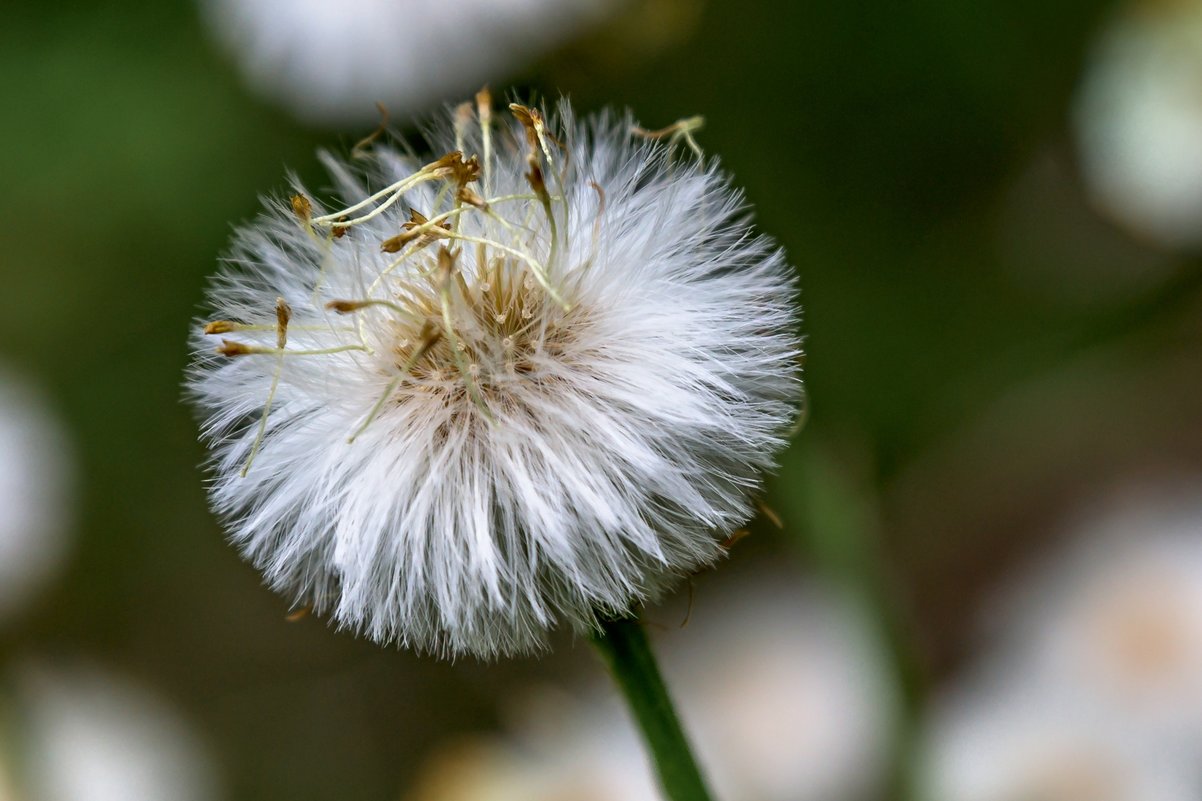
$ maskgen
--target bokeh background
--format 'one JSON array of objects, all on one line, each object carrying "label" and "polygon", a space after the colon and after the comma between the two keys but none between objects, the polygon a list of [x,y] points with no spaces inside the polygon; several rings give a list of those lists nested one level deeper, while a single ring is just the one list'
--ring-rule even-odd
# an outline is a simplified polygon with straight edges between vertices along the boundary
[{"label": "bokeh background", "polygon": [[[746,801],[1009,801],[1003,779],[1036,759],[992,742],[1036,743],[1081,718],[1131,724],[1130,710],[1106,719],[1106,702],[1087,698],[1072,713],[1037,715],[967,754],[943,756],[944,718],[973,733],[1009,725],[989,698],[1036,698],[1052,646],[1028,631],[1060,625],[1056,605],[1113,566],[1143,558],[1121,550],[1107,563],[1114,542],[1202,542],[1202,13],[1188,0],[953,0],[851,4],[831,0],[635,0],[557,34],[504,31],[506,56],[476,75],[469,66],[487,24],[430,36],[443,46],[421,51],[427,5],[394,0],[395,47],[415,50],[426,70],[403,81],[453,72],[448,85],[389,108],[392,128],[415,142],[416,121],[485,84],[523,97],[569,95],[580,110],[630,106],[649,129],[701,113],[707,125],[697,136],[745,188],[761,229],[782,242],[801,275],[807,348],[808,421],[765,493],[766,510],[714,576],[702,576],[663,607],[645,612],[698,728],[713,727],[712,760],[732,798]],[[181,401],[188,331],[233,224],[254,217],[262,195],[285,190],[285,171],[322,186],[315,149],[346,150],[375,126],[372,105],[319,119],[247,79],[218,1],[28,3],[6,8],[0,25],[0,799],[454,799],[640,798],[631,788],[606,796],[603,778],[647,771],[586,644],[565,635],[549,656],[487,664],[450,664],[377,647],[291,611],[241,562],[207,509],[192,411]],[[1202,754],[1202,606],[1090,608],[1084,629],[1114,621],[1126,637],[1117,651],[1171,706],[1199,710],[1172,742]],[[1029,766],[1033,777],[1056,774],[1047,801],[1097,801],[1115,771],[1140,774],[1115,801],[1202,798],[1193,756],[1162,766],[1163,750],[1127,730],[1113,747],[1120,758]],[[438,15],[477,17],[481,0],[439,3]],[[1149,596],[1174,599],[1163,579],[1131,580]],[[1172,580],[1202,595],[1202,564]],[[269,6],[271,14],[313,16],[319,4]],[[383,3],[343,3],[337,15],[379,13]],[[737,725],[745,749],[722,745],[721,731]],[[1172,549],[1163,563],[1194,568]]]}]

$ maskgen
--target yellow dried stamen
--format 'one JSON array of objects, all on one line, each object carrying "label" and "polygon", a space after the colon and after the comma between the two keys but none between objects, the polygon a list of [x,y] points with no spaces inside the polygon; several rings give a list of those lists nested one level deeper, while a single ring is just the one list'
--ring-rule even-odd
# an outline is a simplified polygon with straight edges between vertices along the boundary
[{"label": "yellow dried stamen", "polygon": [[[446,179],[465,169],[474,169],[462,164],[462,155],[456,152],[452,152],[426,165],[413,174],[344,209],[312,219],[313,225],[338,225],[349,227],[362,224],[380,215],[400,200],[407,191],[419,185],[430,181]],[[372,205],[374,203],[380,203],[374,209],[358,217],[347,219],[352,214]]]},{"label": "yellow dried stamen", "polygon": [[381,136],[386,132],[389,120],[389,114],[386,107],[381,102],[376,102],[376,107],[380,115],[380,122],[375,130],[355,144],[351,151],[351,157],[355,159],[363,159],[368,157],[368,148],[372,144]]},{"label": "yellow dried stamen", "polygon": [[431,164],[432,174],[438,178],[450,178],[459,186],[476,180],[479,173],[479,159],[474,155],[465,160],[461,151],[457,150],[447,154]]},{"label": "yellow dried stamen", "polygon": [[310,603],[299,608],[292,611],[285,617],[285,621],[289,623],[294,623],[299,622],[312,615],[313,607]]},{"label": "yellow dried stamen", "polygon": [[503,244],[495,240],[454,233],[449,233],[446,238],[466,242],[474,243],[478,245],[482,244],[513,256],[523,261],[527,264],[538,283],[566,312],[571,310],[571,306],[557,291],[550,283],[545,267],[531,256],[523,251]]},{"label": "yellow dried stamen", "polygon": [[482,196],[465,186],[458,189],[457,196],[457,201],[481,210],[488,210],[489,206]]},{"label": "yellow dried stamen", "polygon": [[511,111],[525,131],[527,143],[527,161],[528,171],[525,176],[547,217],[550,230],[550,252],[548,258],[548,269],[555,269],[559,240],[557,223],[553,212],[550,193],[548,192],[539,159],[540,149],[550,167],[554,163],[546,139],[545,123],[540,112],[534,109],[514,103],[509,106]]},{"label": "yellow dried stamen", "polygon": [[759,510],[769,521],[774,526],[778,529],[783,530],[784,524],[779,514],[762,500],[756,502]]},{"label": "yellow dried stamen", "polygon": [[598,207],[593,226],[592,235],[592,250],[595,255],[598,248],[601,231],[602,221],[605,213],[607,201],[606,194],[603,188],[597,183],[590,181],[589,186],[595,191],[598,196]]},{"label": "yellow dried stamen", "polygon": [[230,340],[223,340],[221,346],[216,349],[216,353],[229,357],[239,357],[253,355],[272,355],[278,358],[267,397],[261,414],[256,436],[247,459],[240,473],[243,478],[247,475],[265,437],[269,412],[279,385],[285,356],[325,355],[356,350],[368,350],[364,345],[348,345],[322,349],[302,350],[286,350],[287,332],[292,310],[282,298],[277,298],[276,317],[277,348],[270,348],[250,345]]},{"label": "yellow dried stamen", "polygon": [[741,528],[734,531],[718,546],[728,551],[736,544],[743,539],[750,535],[750,531],[745,528]]},{"label": "yellow dried stamen", "polygon": [[260,351],[253,347],[245,344],[230,340],[222,340],[222,344],[214,351],[218,354],[229,357],[234,357],[254,354]]},{"label": "yellow dried stamen", "polygon": [[545,121],[541,113],[536,109],[513,103],[508,107],[522,126],[526,133],[528,146],[533,149],[540,149],[546,158],[548,165],[553,166],[555,161],[548,143],[549,139],[562,149],[563,145],[548,132]]},{"label": "yellow dried stamen", "polygon": [[206,335],[211,335],[228,333],[236,331],[241,329],[240,325],[234,322],[226,320],[218,320],[206,324],[202,332]]},{"label": "yellow dried stamen", "polygon": [[332,300],[326,304],[326,308],[334,311],[340,314],[345,314],[352,313],[370,304],[370,301],[356,301]]},{"label": "yellow dried stamen", "polygon": [[[508,231],[515,233],[514,226],[494,211],[494,205],[516,201],[538,199],[532,194],[512,194],[484,199],[485,208],[477,209],[473,206],[460,206],[441,213],[413,229],[412,233],[428,233],[434,226],[468,211],[481,211]],[[366,294],[371,295],[387,277],[404,264],[414,249],[427,246],[430,242],[420,242],[415,248],[404,250],[382,270],[369,287]],[[453,228],[447,233],[448,226],[442,225],[442,230],[436,238],[461,239],[476,242],[478,246],[492,244],[493,240],[486,238],[473,238],[461,236]],[[537,271],[543,271],[542,265],[527,256],[522,257]],[[540,283],[545,283],[544,273],[539,272],[538,277]],[[546,286],[558,302],[562,302],[556,294]],[[560,197],[553,200],[563,200]]]},{"label": "yellow dried stamen", "polygon": [[471,124],[472,118],[472,107],[470,102],[463,102],[456,107],[454,118],[454,131],[456,143],[456,149],[462,152],[466,149],[464,139],[467,127]]},{"label": "yellow dried stamen", "polygon": [[395,253],[400,251],[408,242],[418,240],[418,248],[424,247],[435,241],[446,232],[450,232],[453,228],[449,223],[436,221],[434,224],[427,218],[415,209],[410,209],[410,219],[402,224],[403,232],[384,241],[381,245],[381,251],[389,253]]},{"label": "yellow dried stamen", "polygon": [[351,314],[365,308],[380,306],[390,309],[405,317],[414,318],[419,317],[415,312],[399,303],[383,299],[365,299],[356,301],[344,300],[333,300],[326,303],[326,308],[334,311],[339,314]]},{"label": "yellow dried stamen", "polygon": [[312,203],[307,197],[301,194],[292,195],[290,202],[292,210],[296,217],[307,227],[310,225],[312,214]]},{"label": "yellow dried stamen", "polygon": [[[207,335],[214,335],[235,332],[258,331],[277,331],[277,324],[247,324],[224,320],[207,323],[202,332]],[[330,325],[323,324],[319,325],[290,325],[289,330],[316,331],[327,332],[333,330],[349,331],[354,329],[332,329]]]},{"label": "yellow dried stamen", "polygon": [[282,297],[277,299],[276,309],[277,329],[277,347],[282,350],[286,346],[288,325],[290,321],[292,313],[290,307]]},{"label": "yellow dried stamen", "polygon": [[265,437],[266,428],[271,407],[278,388],[283,366],[283,355],[287,340],[287,331],[291,316],[291,309],[282,297],[278,297],[276,303],[276,319],[277,347],[280,354],[275,368],[267,397],[261,414],[257,433],[250,452],[241,472],[242,478],[247,475]]},{"label": "yellow dried stamen", "polygon": [[559,240],[557,224],[552,206],[551,197],[547,190],[542,170],[536,156],[533,152],[528,158],[529,171],[525,176],[530,184],[548,220],[550,239],[550,251],[548,255],[548,269],[554,269],[557,259]]},{"label": "yellow dried stamen", "polygon": [[[360,298],[328,300],[324,308],[344,316],[380,306],[397,315],[396,376],[384,375],[387,386],[349,439],[353,442],[395,399],[402,382],[413,381],[416,364],[426,358],[421,391],[450,392],[463,403],[469,398],[484,418],[494,423],[490,379],[503,368],[492,364],[493,333],[503,344],[511,375],[526,374],[537,365],[526,357],[527,345],[537,347],[543,336],[532,332],[548,325],[541,312],[550,301],[571,308],[551,283],[560,272],[562,248],[558,233],[567,225],[568,204],[563,187],[568,151],[549,131],[542,112],[515,104],[511,109],[525,133],[528,192],[491,198],[489,188],[493,152],[491,94],[484,88],[475,98],[482,156],[464,152],[473,144],[471,105],[459,106],[453,123],[456,148],[367,198],[326,215],[314,216],[309,200],[294,201],[294,212],[309,225],[330,253],[334,240],[401,203],[408,206],[415,188],[433,181],[426,215],[411,208],[398,233],[380,243],[382,251],[393,255]],[[260,433],[250,451],[252,460],[264,438],[269,412],[285,356],[326,354],[354,350],[373,353],[363,327],[374,318],[368,312],[357,318],[358,344],[311,351],[288,350],[285,343],[292,312],[277,304],[276,348],[226,341],[221,351],[231,356],[258,354],[277,357],[277,370],[260,422]],[[475,242],[475,270],[460,264],[456,242]],[[243,330],[230,320],[210,323],[213,333]],[[595,245],[605,204],[604,192],[594,186],[601,199],[593,236]],[[480,213],[482,226],[461,227],[464,214]],[[521,201],[519,212],[502,217],[504,202]],[[366,148],[385,129],[383,120],[379,129],[355,147]],[[543,257],[539,241],[546,232],[550,234],[549,252]],[[539,207],[546,216],[549,231],[538,223]],[[436,255],[423,249],[442,240]],[[554,163],[556,145],[562,152],[560,164]]]},{"label": "yellow dried stamen", "polygon": [[510,103],[509,109],[513,115],[522,126],[526,136],[528,148],[534,150],[538,148],[538,140],[537,133],[534,122],[533,109],[516,103]]},{"label": "yellow dried stamen", "polygon": [[254,346],[229,340],[223,340],[223,345],[215,349],[217,353],[226,356],[235,357],[251,355],[298,356],[328,355],[352,351],[366,351],[370,350],[363,344],[345,345],[319,349],[290,350],[271,347]]},{"label": "yellow dried stamen", "polygon": [[670,146],[682,139],[699,158],[703,158],[704,154],[692,135],[704,127],[704,116],[692,116],[678,121],[664,128],[652,131],[648,130],[636,125],[631,127],[631,133],[646,139],[657,140],[667,138]]}]

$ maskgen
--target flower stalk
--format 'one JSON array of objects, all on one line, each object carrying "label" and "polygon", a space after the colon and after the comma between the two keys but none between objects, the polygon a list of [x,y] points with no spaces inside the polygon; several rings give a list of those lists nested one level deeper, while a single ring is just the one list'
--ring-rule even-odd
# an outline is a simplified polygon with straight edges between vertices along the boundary
[{"label": "flower stalk", "polygon": [[638,724],[653,761],[667,801],[710,801],[711,797],[706,787],[661,675],[642,624],[633,617],[603,621],[600,631],[593,634],[592,642],[610,670]]}]

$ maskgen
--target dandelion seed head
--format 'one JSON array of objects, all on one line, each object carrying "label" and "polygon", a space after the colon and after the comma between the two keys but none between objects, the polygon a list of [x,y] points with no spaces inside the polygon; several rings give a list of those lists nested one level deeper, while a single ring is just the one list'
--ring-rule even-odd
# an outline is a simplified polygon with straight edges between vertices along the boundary
[{"label": "dandelion seed head", "polygon": [[214,315],[233,324],[238,354],[213,353],[221,338],[198,332],[190,380],[213,451],[212,500],[235,542],[275,588],[373,639],[442,654],[494,655],[538,650],[557,625],[586,630],[601,615],[624,613],[720,555],[726,535],[752,515],[751,498],[795,418],[800,396],[798,317],[792,273],[775,245],[750,231],[744,202],[714,165],[633,133],[631,119],[609,114],[578,122],[564,103],[552,117],[515,104],[512,117],[493,111],[484,96],[475,115],[457,111],[429,140],[436,157],[424,164],[383,146],[354,166],[327,155],[338,204],[298,187],[311,210],[280,202],[240,233],[208,296]]}]

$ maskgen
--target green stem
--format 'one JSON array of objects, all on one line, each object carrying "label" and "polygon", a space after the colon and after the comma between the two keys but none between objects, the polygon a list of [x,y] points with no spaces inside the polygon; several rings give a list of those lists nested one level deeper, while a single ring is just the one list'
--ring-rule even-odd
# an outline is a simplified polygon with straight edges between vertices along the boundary
[{"label": "green stem", "polygon": [[710,797],[677,716],[640,621],[631,618],[602,622],[601,631],[592,636],[592,642],[608,666],[638,723],[645,742],[650,751],[667,801],[710,801]]}]

